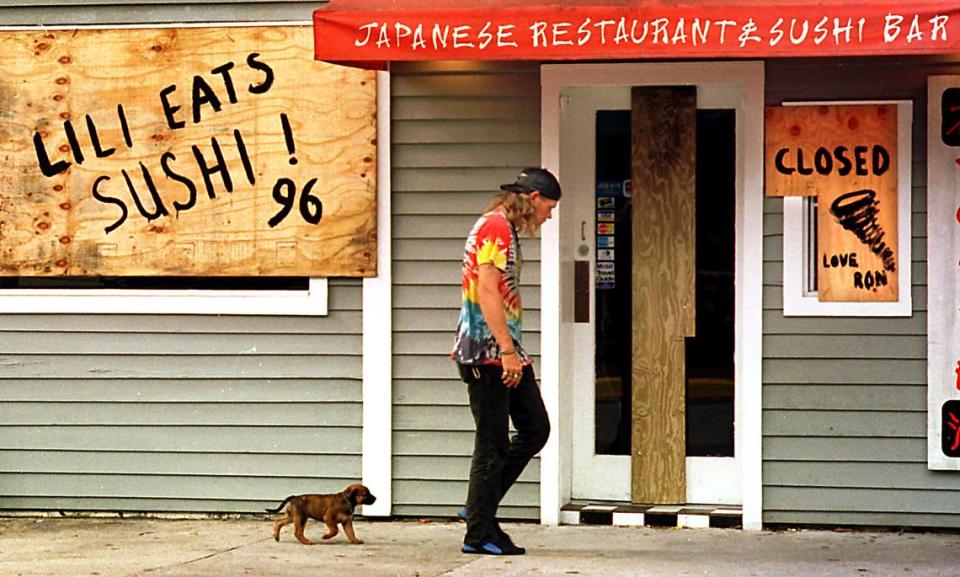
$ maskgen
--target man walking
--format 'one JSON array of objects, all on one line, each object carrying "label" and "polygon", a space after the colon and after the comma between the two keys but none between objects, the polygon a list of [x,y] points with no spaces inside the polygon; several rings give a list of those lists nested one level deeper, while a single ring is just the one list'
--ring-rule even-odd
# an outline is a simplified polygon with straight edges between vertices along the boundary
[{"label": "man walking", "polygon": [[[522,308],[519,291],[521,264],[521,255],[518,231],[533,235],[549,219],[561,196],[560,184],[550,172],[541,168],[525,168],[513,183],[502,185],[501,190],[472,228],[466,242],[462,271],[462,305],[452,358],[457,362],[462,380],[467,384],[471,409],[477,427],[466,507],[467,530],[462,548],[463,553],[515,555],[524,553],[499,526],[496,516],[499,503],[531,459],[546,443],[550,430],[549,421],[530,360],[521,343]],[[508,431],[511,418],[517,433],[511,440]]]}]

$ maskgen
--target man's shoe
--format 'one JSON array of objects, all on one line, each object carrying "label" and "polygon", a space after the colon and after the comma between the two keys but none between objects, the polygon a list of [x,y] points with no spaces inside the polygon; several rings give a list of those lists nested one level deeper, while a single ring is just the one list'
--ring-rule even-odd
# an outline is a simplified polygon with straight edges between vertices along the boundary
[{"label": "man's shoe", "polygon": [[512,546],[515,546],[511,538],[500,526],[498,522],[496,525],[497,536],[499,540],[509,544]]},{"label": "man's shoe", "polygon": [[463,543],[461,552],[469,554],[504,555],[521,555],[525,553],[525,549],[517,546],[510,542],[498,538],[477,544],[473,544]]},{"label": "man's shoe", "polygon": [[[500,526],[497,522],[496,527],[497,534],[499,539],[511,545],[515,546],[510,537]],[[457,515],[460,520],[467,521],[468,511],[466,505],[459,510]]]}]

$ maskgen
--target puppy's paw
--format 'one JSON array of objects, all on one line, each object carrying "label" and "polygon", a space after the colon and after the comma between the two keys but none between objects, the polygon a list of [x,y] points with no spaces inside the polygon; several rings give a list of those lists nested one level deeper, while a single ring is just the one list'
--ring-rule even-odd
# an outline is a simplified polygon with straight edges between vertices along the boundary
[{"label": "puppy's paw", "polygon": [[359,545],[364,544],[364,540],[358,538],[351,543],[355,544]]}]

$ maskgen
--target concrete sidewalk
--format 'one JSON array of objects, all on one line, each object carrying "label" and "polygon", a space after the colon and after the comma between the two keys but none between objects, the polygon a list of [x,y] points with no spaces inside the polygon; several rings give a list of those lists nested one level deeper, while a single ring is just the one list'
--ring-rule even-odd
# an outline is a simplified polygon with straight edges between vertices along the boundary
[{"label": "concrete sidewalk", "polygon": [[[936,533],[886,533],[811,531],[750,532],[734,529],[662,529],[589,526],[546,527],[533,524],[504,524],[505,529],[529,552],[521,557],[466,556],[458,552],[464,525],[451,522],[382,521],[358,520],[355,528],[364,545],[350,545],[342,533],[330,541],[307,547],[296,542],[287,526],[278,544],[272,540],[270,519],[211,520],[0,518],[0,575],[5,577],[64,576],[126,577],[133,576],[167,577],[234,576],[320,577],[541,576],[648,576],[781,577],[866,576],[957,577],[960,573],[960,535]],[[307,537],[319,541],[324,528],[313,521],[307,527]]]}]

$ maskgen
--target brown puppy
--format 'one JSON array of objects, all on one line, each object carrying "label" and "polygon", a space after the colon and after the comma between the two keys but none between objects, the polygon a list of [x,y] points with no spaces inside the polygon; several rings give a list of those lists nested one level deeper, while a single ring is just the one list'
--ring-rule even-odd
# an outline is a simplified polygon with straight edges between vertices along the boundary
[{"label": "brown puppy", "polygon": [[343,525],[344,530],[351,543],[360,544],[364,542],[356,537],[353,527],[353,517],[355,506],[362,504],[373,504],[377,498],[364,485],[356,483],[348,486],[344,491],[334,494],[309,494],[288,496],[276,509],[266,509],[267,512],[278,513],[287,504],[286,512],[273,523],[273,537],[278,542],[281,529],[287,524],[294,523],[294,536],[303,544],[308,545],[314,544],[304,536],[304,527],[309,518],[319,520],[326,524],[328,530],[323,539],[330,539],[338,534],[338,523]]}]

